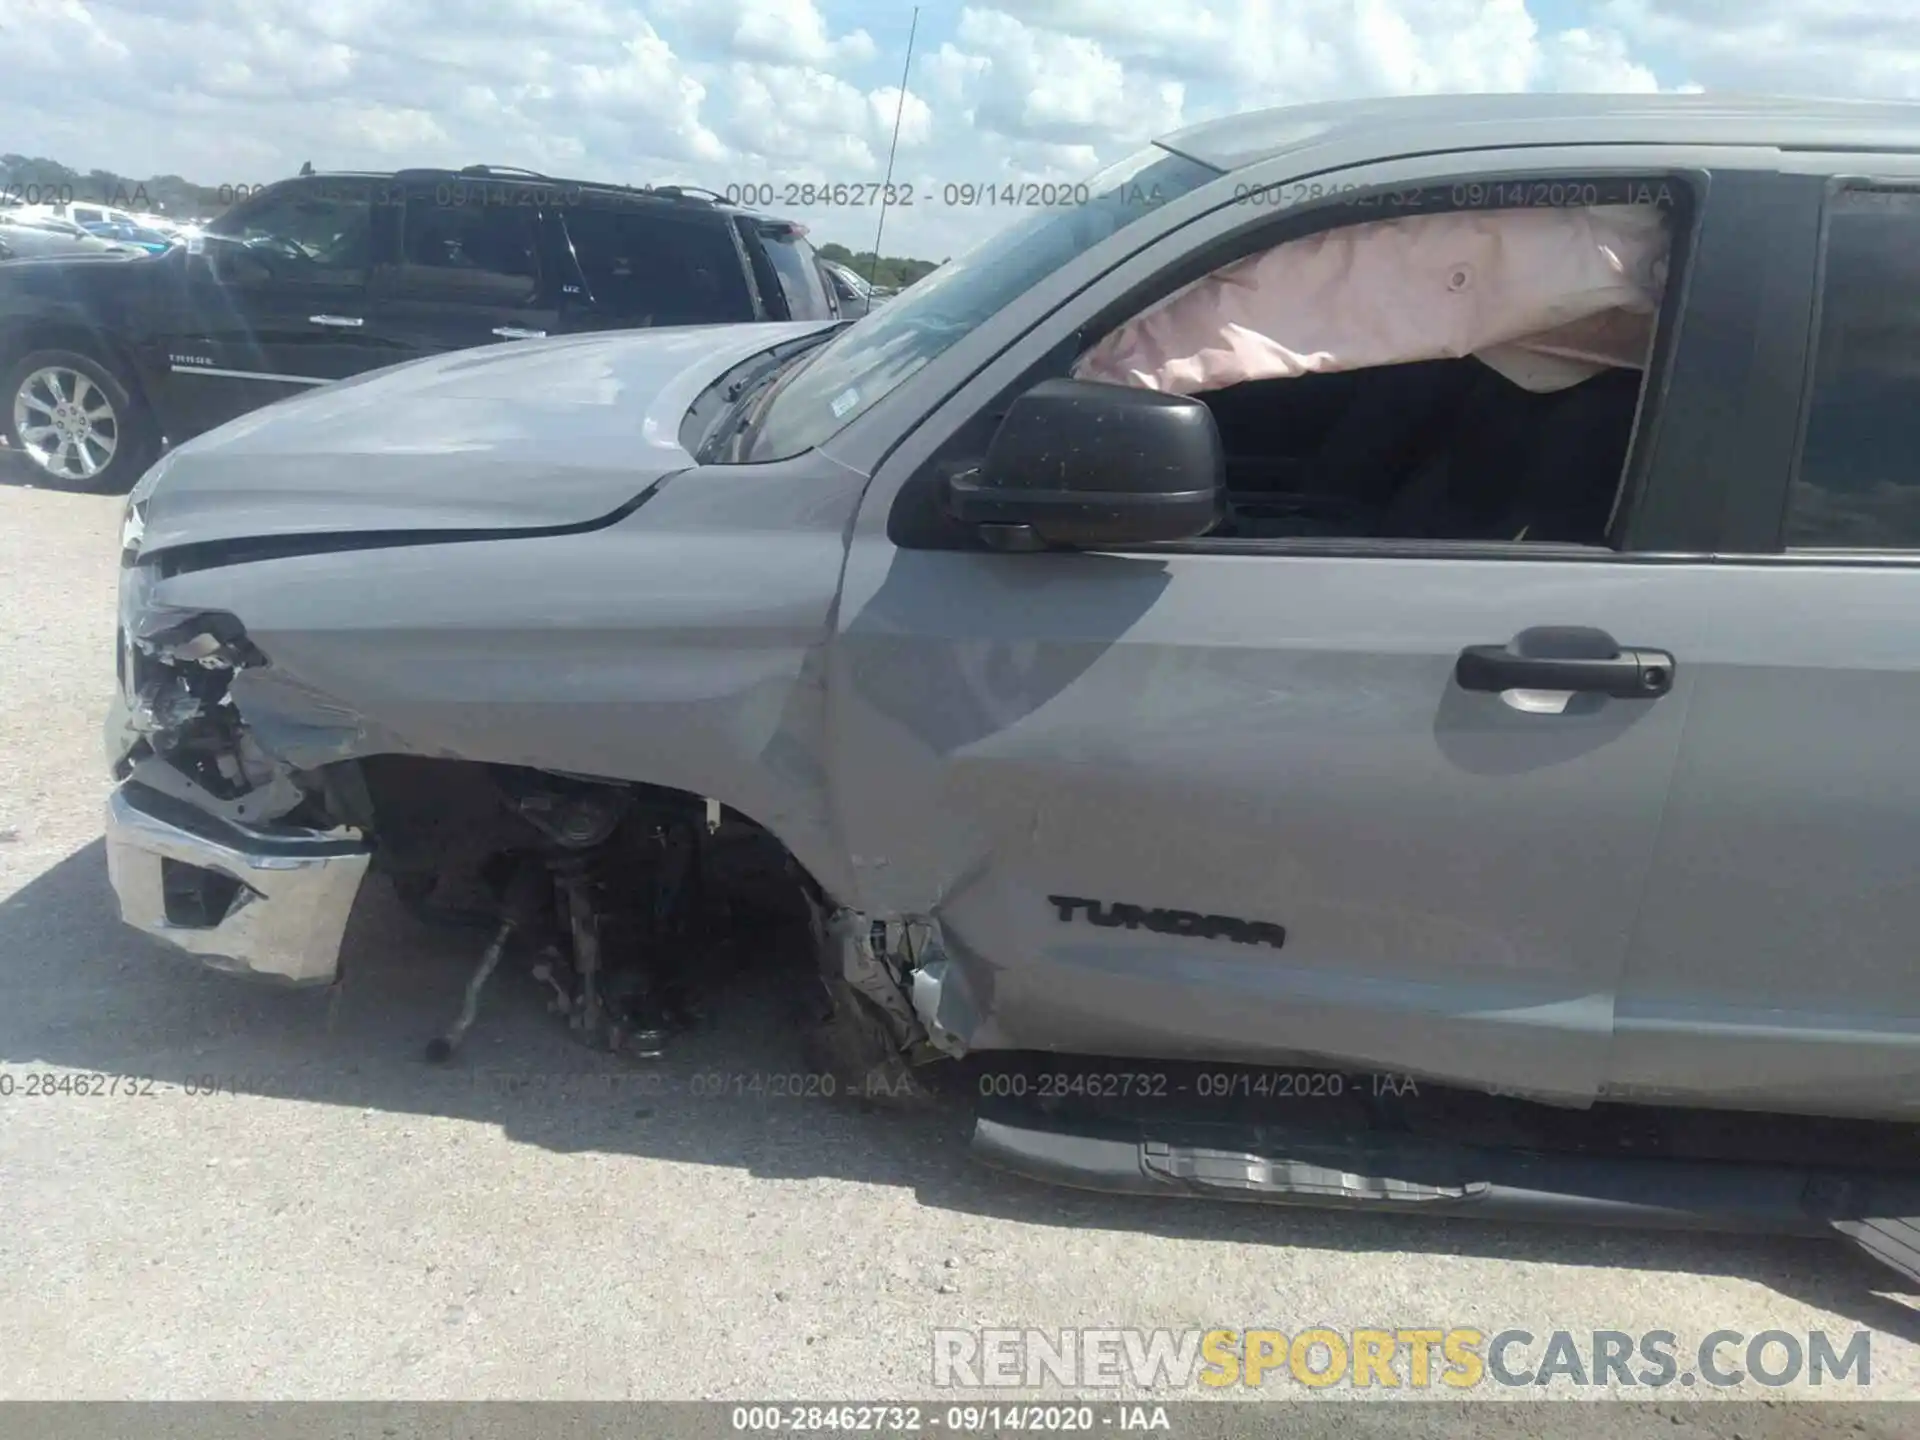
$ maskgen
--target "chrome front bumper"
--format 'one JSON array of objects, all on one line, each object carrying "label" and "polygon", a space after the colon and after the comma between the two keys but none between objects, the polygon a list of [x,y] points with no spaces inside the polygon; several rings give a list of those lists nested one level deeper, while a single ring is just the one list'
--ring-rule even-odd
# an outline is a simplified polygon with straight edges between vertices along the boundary
[{"label": "chrome front bumper", "polygon": [[122,784],[108,800],[105,836],[110,877],[125,923],[198,956],[217,968],[303,985],[328,983],[336,977],[345,926],[370,861],[370,847],[351,830],[325,832],[291,827],[253,830],[230,825],[185,803],[136,784]]}]

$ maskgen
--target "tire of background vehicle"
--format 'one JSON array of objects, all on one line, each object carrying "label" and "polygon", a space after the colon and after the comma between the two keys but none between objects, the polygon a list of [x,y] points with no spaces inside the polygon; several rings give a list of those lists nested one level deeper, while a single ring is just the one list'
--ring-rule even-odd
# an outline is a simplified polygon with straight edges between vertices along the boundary
[{"label": "tire of background vehicle", "polygon": [[[159,439],[151,412],[133,394],[115,367],[88,354],[70,350],[52,349],[30,352],[9,366],[0,387],[0,428],[35,484],[61,489],[95,493],[124,493],[130,490],[158,452]],[[21,433],[23,416],[27,425],[68,422],[76,426],[86,419],[85,445],[100,468],[90,475],[56,473],[31,449]],[[56,375],[69,402],[83,401],[87,416],[71,410],[62,416],[22,403],[22,390],[32,385],[33,398],[44,404],[53,398],[43,382],[49,371]],[[70,446],[55,453],[65,469],[80,469],[69,457],[77,452]],[[111,431],[102,423],[106,412],[112,416]],[[74,376],[85,377],[87,388],[79,387]],[[111,450],[102,453],[110,433]]]}]

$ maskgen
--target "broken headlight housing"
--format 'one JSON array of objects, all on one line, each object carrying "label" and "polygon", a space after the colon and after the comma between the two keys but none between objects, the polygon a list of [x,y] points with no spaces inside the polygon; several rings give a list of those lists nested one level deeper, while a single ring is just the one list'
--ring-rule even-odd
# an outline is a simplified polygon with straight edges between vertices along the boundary
[{"label": "broken headlight housing", "polygon": [[141,543],[144,535],[145,509],[144,500],[136,500],[131,494],[122,512],[120,528],[120,559],[123,566],[137,564]]},{"label": "broken headlight housing", "polygon": [[173,455],[170,451],[148,468],[129,493],[122,511],[120,525],[120,558],[122,567],[138,564],[142,548],[149,500],[160,479],[172,462]]}]

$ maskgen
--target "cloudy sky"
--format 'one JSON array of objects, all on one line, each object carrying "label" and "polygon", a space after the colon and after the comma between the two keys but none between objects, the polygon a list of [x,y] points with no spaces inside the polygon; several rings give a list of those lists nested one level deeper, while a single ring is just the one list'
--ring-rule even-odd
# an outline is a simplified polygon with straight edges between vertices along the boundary
[{"label": "cloudy sky", "polygon": [[[939,205],[947,182],[1079,178],[1158,132],[1217,114],[1314,99],[1453,90],[1773,90],[1807,94],[1920,98],[1920,11],[1913,0],[1051,0],[924,4],[903,107],[900,86],[912,6],[890,0],[0,0],[0,148],[133,175],[174,172],[210,185],[261,182],[296,170],[490,162],[626,183],[879,182],[899,115],[897,178],[936,202],[890,214],[884,250],[942,259],[1004,221],[1007,213]],[[848,208],[807,213],[817,238],[870,245],[875,212]]]}]

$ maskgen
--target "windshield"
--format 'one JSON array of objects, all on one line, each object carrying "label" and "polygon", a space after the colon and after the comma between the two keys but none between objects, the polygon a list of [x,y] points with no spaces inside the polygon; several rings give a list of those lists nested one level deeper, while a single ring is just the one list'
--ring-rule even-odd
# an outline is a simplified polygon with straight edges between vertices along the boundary
[{"label": "windshield", "polygon": [[373,188],[369,181],[348,177],[282,182],[231,208],[203,232],[211,239],[240,242],[248,248],[285,261],[310,264],[320,271],[332,271],[356,279],[370,261]]},{"label": "windshield", "polygon": [[840,430],[971,331],[1067,263],[1157,207],[1216,179],[1220,172],[1157,147],[1149,147],[1071,189],[1086,198],[1069,208],[1036,210],[967,253],[944,264],[826,344],[782,378],[764,404],[745,456],[753,462],[787,458],[813,448]]}]

